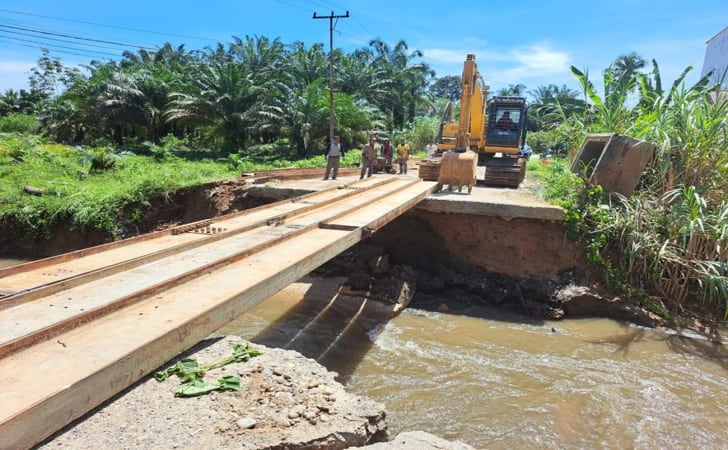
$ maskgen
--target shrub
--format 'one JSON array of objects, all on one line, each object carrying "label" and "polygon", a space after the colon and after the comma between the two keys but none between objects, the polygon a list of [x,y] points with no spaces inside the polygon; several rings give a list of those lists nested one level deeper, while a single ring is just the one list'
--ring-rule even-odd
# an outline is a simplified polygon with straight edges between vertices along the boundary
[{"label": "shrub", "polygon": [[36,116],[32,115],[17,113],[13,113],[0,118],[0,132],[9,133],[31,134],[37,131],[39,124]]}]

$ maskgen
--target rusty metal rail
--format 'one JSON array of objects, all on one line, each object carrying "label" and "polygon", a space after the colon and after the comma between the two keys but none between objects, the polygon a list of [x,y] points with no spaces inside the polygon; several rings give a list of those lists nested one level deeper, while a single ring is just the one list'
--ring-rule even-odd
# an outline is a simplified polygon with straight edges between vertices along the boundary
[{"label": "rusty metal rail", "polygon": [[375,178],[218,218],[201,226],[223,230],[213,234],[194,233],[194,227],[177,234],[169,231],[130,241],[127,246],[118,243],[0,270],[0,288],[16,293],[0,299],[0,376],[5,382],[0,394],[0,448],[29,448],[213,332],[221,326],[383,226],[433,192],[436,185],[411,178]]}]

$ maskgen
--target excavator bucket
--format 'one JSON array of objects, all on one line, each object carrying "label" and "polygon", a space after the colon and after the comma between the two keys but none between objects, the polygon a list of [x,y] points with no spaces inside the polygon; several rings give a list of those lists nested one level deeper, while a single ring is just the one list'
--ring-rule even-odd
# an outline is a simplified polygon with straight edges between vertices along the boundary
[{"label": "excavator bucket", "polygon": [[448,185],[448,190],[452,191],[456,188],[460,192],[464,186],[467,188],[469,194],[476,183],[477,167],[477,163],[478,159],[477,154],[471,151],[461,152],[448,151],[443,153],[437,183],[437,191],[441,190],[444,185]]}]

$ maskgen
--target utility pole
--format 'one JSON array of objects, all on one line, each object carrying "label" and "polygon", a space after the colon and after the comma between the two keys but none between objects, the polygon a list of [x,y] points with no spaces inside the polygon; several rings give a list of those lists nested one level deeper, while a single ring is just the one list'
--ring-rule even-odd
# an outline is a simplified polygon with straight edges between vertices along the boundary
[{"label": "utility pole", "polygon": [[329,64],[329,91],[330,95],[329,104],[330,114],[329,137],[329,142],[333,142],[335,117],[334,116],[334,92],[333,73],[334,75],[333,66],[333,32],[335,27],[334,23],[334,19],[345,18],[349,18],[349,12],[348,9],[344,15],[335,15],[333,11],[327,16],[319,16],[315,11],[313,15],[313,19],[329,19],[330,23],[330,41]]}]

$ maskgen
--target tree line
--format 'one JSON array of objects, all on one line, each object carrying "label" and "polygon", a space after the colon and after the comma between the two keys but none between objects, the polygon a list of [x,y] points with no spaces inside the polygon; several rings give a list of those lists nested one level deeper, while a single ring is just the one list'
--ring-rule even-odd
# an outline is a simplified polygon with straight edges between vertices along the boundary
[{"label": "tree line", "polygon": [[[0,117],[12,114],[35,115],[42,133],[59,142],[90,145],[107,142],[118,147],[143,142],[155,144],[170,134],[197,147],[239,152],[250,145],[284,140],[297,156],[304,157],[318,150],[329,126],[329,57],[320,43],[309,46],[300,41],[287,46],[279,40],[256,36],[246,36],[200,50],[189,51],[182,45],[175,47],[168,43],[155,50],[126,51],[119,61],[91,61],[81,69],[64,65],[61,59],[44,50],[29,78],[30,90],[8,90],[0,95]],[[410,129],[416,119],[437,120],[447,100],[458,102],[461,92],[461,79],[457,76],[438,77],[422,59],[422,51],[409,49],[404,40],[391,45],[375,38],[365,47],[348,53],[336,48],[331,56],[334,72],[336,131],[348,142],[363,141],[368,131],[394,132]],[[579,103],[577,92],[564,86],[548,85],[529,92],[536,105],[547,107],[558,101]],[[541,117],[546,109],[532,108],[528,128],[537,131],[546,127]],[[525,86],[518,84],[501,89],[497,95],[526,95]]]},{"label": "tree line", "polygon": [[[278,39],[247,36],[201,50],[191,51],[167,43],[155,51],[126,51],[120,61],[91,61],[83,71],[67,66],[44,50],[30,77],[30,91],[6,91],[0,98],[0,114],[21,113],[36,114],[43,133],[60,142],[91,144],[103,139],[118,146],[145,141],[157,144],[167,134],[189,139],[199,146],[235,152],[251,144],[285,139],[298,155],[305,156],[319,145],[329,126],[329,57],[319,43],[308,47],[302,41],[286,46]],[[373,40],[368,47],[347,54],[338,49],[333,52],[334,78],[337,133],[353,141],[361,131],[402,129],[418,115],[426,114],[434,107],[426,91],[435,73],[418,59],[423,55],[418,51],[410,51],[403,40],[391,46],[380,40]]]}]

